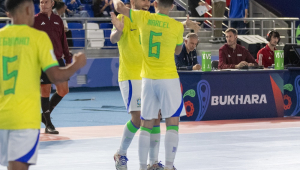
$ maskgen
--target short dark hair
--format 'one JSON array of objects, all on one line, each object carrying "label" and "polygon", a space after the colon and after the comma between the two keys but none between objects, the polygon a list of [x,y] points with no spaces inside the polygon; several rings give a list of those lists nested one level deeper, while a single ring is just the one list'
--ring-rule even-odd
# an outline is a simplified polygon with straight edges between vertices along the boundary
[{"label": "short dark hair", "polygon": [[231,32],[235,35],[237,35],[237,30],[233,28],[229,28],[224,32],[227,33]]},{"label": "short dark hair", "polygon": [[14,14],[16,9],[21,5],[26,2],[30,2],[33,3],[33,1],[31,0],[5,0],[5,5],[6,9],[9,13]]},{"label": "short dark hair", "polygon": [[166,8],[168,8],[172,6],[174,2],[174,0],[155,0],[158,2],[159,6]]},{"label": "short dark hair", "polygon": [[57,10],[59,10],[65,7],[65,3],[64,2],[56,1],[55,0],[55,4],[54,8]]}]

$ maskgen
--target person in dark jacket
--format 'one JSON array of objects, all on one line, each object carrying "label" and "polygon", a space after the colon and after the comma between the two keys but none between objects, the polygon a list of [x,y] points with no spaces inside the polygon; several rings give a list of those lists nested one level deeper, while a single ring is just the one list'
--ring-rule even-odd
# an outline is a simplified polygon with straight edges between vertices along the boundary
[{"label": "person in dark jacket", "polygon": [[197,54],[196,49],[198,42],[198,38],[197,34],[193,33],[188,33],[185,39],[181,53],[179,55],[175,55],[175,63],[176,61],[177,70],[200,70],[201,68],[197,60]]},{"label": "person in dark jacket", "polygon": [[0,17],[7,17],[6,12],[5,5],[4,4],[5,0],[0,0]]},{"label": "person in dark jacket", "polygon": [[258,65],[255,60],[253,56],[251,55],[249,51],[242,46],[237,44],[237,30],[233,28],[228,28],[225,32],[227,43],[220,48],[219,51],[219,63],[218,68],[221,69],[237,69],[241,68],[245,66],[256,66]]},{"label": "person in dark jacket", "polygon": [[[68,43],[66,38],[64,25],[62,19],[57,15],[52,12],[52,8],[54,5],[54,0],[40,0],[40,7],[41,11],[35,17],[34,28],[46,32],[51,40],[54,48],[54,52],[52,51],[56,57],[58,61],[60,66],[63,67],[72,63],[72,57],[69,51]],[[55,84],[57,91],[52,96],[49,102],[49,98],[51,91],[51,82],[47,76],[44,72],[42,72],[41,81],[41,101],[43,113],[42,116],[42,122],[46,125],[45,132],[46,133],[54,134],[58,134],[58,132],[53,125],[50,118],[50,114],[55,107],[69,91],[68,82],[58,83],[60,84]],[[65,60],[64,62],[63,57]]]}]

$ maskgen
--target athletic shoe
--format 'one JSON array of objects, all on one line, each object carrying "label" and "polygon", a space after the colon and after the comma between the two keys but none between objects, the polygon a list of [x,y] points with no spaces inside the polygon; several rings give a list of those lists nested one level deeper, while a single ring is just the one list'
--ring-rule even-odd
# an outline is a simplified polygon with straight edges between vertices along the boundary
[{"label": "athletic shoe", "polygon": [[125,156],[119,155],[117,152],[114,156],[116,170],[127,170],[127,163],[128,159],[127,158],[125,154]]},{"label": "athletic shoe", "polygon": [[222,42],[218,39],[220,38],[214,38],[210,40],[209,41],[209,42],[214,44],[216,43],[220,43]]},{"label": "athletic shoe", "polygon": [[50,134],[59,134],[59,133],[55,128],[53,124],[51,122],[51,124],[46,126],[45,131],[45,133]]},{"label": "athletic shoe", "polygon": [[172,169],[166,168],[163,170],[178,170],[174,167],[174,165]]},{"label": "athletic shoe", "polygon": [[150,163],[149,165],[148,163],[147,170],[164,170],[164,165],[163,165],[159,162],[157,162],[151,166],[150,167]]}]

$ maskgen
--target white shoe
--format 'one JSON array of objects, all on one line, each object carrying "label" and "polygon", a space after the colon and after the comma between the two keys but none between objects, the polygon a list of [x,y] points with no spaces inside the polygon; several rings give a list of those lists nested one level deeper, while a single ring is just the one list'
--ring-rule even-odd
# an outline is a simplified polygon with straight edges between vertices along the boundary
[{"label": "white shoe", "polygon": [[165,167],[165,169],[163,170],[177,170],[173,165],[173,168],[171,169]]},{"label": "white shoe", "polygon": [[125,156],[119,155],[117,152],[114,156],[116,170],[127,170],[127,163],[128,159],[127,158],[125,154]]},{"label": "white shoe", "polygon": [[154,162],[156,163],[151,166],[150,167],[150,163],[149,165],[148,163],[147,170],[164,170],[164,165],[163,165],[159,162]]}]

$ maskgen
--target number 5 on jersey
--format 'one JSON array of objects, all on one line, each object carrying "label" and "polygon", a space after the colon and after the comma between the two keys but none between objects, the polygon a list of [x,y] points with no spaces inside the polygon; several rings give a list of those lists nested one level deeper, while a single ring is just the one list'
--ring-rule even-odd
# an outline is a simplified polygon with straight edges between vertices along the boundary
[{"label": "number 5 on jersey", "polygon": [[[159,42],[157,42],[153,43],[153,37],[156,36],[162,36],[162,33],[158,33],[151,31],[150,31],[149,46],[149,52],[148,56],[150,57],[154,57],[158,59],[159,59],[160,55],[160,47],[161,43]],[[156,47],[156,53],[153,53],[154,50],[152,49]]]},{"label": "number 5 on jersey", "polygon": [[[16,82],[18,74],[18,70],[13,70],[13,71],[9,73],[9,67],[8,67],[10,62],[11,63],[17,61],[18,57],[17,56],[11,57],[7,57],[3,56],[2,59],[3,57],[3,80],[6,88],[7,86],[7,85],[6,85],[8,81],[9,81],[9,83],[8,85],[14,87],[4,90],[4,95],[13,94],[15,94],[15,90]],[[10,82],[9,80],[11,79],[14,78],[14,80],[13,85],[11,81]]]}]

